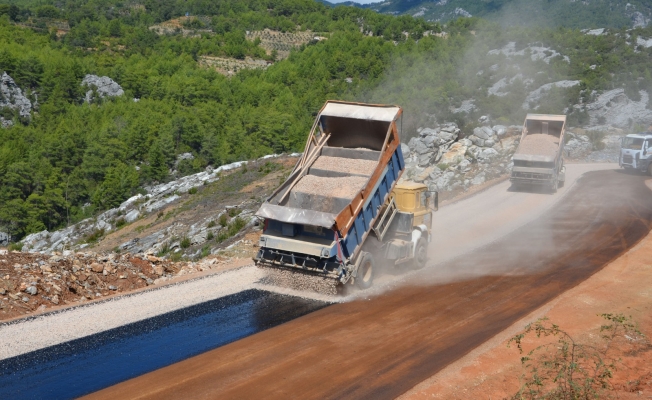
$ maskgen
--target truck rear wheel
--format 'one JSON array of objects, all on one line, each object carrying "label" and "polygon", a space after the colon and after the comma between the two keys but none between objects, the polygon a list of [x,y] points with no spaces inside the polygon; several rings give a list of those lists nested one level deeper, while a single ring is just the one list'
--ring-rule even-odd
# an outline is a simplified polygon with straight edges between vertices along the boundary
[{"label": "truck rear wheel", "polygon": [[415,250],[414,259],[414,269],[418,270],[424,268],[427,262],[427,242],[422,237],[417,243]]},{"label": "truck rear wheel", "polygon": [[373,256],[369,253],[365,252],[365,253],[361,255],[362,258],[359,265],[356,276],[355,281],[356,286],[360,289],[366,289],[372,286],[374,274],[374,261]]}]

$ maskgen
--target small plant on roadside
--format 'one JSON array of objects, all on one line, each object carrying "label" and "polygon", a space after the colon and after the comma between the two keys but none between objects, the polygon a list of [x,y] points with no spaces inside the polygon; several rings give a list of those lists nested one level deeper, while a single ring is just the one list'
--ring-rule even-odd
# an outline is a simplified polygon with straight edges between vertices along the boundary
[{"label": "small plant on roadside", "polygon": [[211,231],[209,231],[207,235],[207,241],[213,240],[214,238],[214,233]]},{"label": "small plant on roadside", "polygon": [[228,213],[229,217],[233,218],[241,213],[241,210],[238,209],[234,207],[235,208],[232,208],[228,209]]},{"label": "small plant on roadside", "polygon": [[444,170],[448,169],[449,165],[445,163],[441,163],[436,166],[442,171],[446,171]]},{"label": "small plant on roadside", "polygon": [[183,256],[183,254],[180,250],[179,252],[173,252],[170,256],[170,260],[174,262],[177,262],[181,260]]},{"label": "small plant on roadside", "polygon": [[186,237],[183,237],[180,243],[180,247],[184,249],[190,247],[191,243],[191,242],[190,238]]},{"label": "small plant on roadside", "polygon": [[198,191],[199,190],[195,187],[192,188],[188,190],[188,194],[192,195],[197,193]]},{"label": "small plant on roadside", "polygon": [[229,238],[228,231],[229,230],[222,230],[218,235],[216,239],[217,243],[221,243]]},{"label": "small plant on roadside", "polygon": [[228,217],[226,214],[222,214],[219,218],[219,222],[220,226],[225,227],[228,225]]},{"label": "small plant on roadside", "polygon": [[157,214],[157,220],[161,218],[165,215],[163,211],[159,211]]},{"label": "small plant on roadside", "polygon": [[214,220],[212,220],[207,224],[207,228],[211,228],[215,226],[216,224]]},{"label": "small plant on roadside", "polygon": [[210,255],[210,247],[207,245],[206,245],[202,247],[200,255],[200,258],[204,258]]},{"label": "small plant on roadside", "polygon": [[120,218],[115,221],[115,224],[117,228],[121,228],[122,226],[126,225],[126,220],[124,218]]},{"label": "small plant on roadside", "polygon": [[22,243],[18,242],[16,243],[10,243],[8,247],[8,250],[11,251],[22,251],[23,245]]},{"label": "small plant on roadside", "polygon": [[520,359],[526,370],[524,386],[511,398],[515,400],[529,399],[595,399],[607,396],[612,387],[610,380],[618,362],[618,354],[612,355],[614,349],[624,350],[625,346],[643,345],[648,348],[649,342],[628,317],[621,314],[600,314],[608,322],[600,327],[600,338],[604,343],[600,345],[583,344],[579,342],[558,326],[552,323],[545,317],[527,325],[524,331],[510,339],[509,344],[515,343],[520,353],[523,353],[523,339],[533,333],[539,338],[556,337],[556,341],[537,346]]},{"label": "small plant on roadside", "polygon": [[158,258],[159,257],[162,257],[166,255],[170,252],[170,247],[169,242],[165,242],[161,247],[157,253]]},{"label": "small plant on roadside", "polygon": [[229,236],[233,236],[235,235],[246,225],[246,221],[240,217],[236,217],[229,225],[228,229],[229,235]]},{"label": "small plant on roadside", "polygon": [[91,244],[91,243],[95,243],[104,235],[105,231],[104,229],[97,229],[92,232],[86,237],[85,242]]},{"label": "small plant on roadside", "polygon": [[588,137],[594,151],[596,151],[603,150],[606,146],[603,140],[606,135],[607,134],[603,131],[599,130],[596,130],[592,131],[587,131],[586,133]]}]

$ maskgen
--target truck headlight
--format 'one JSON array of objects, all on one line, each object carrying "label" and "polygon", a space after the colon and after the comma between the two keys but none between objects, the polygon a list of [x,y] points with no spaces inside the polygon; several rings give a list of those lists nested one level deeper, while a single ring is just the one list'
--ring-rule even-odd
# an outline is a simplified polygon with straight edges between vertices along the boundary
[{"label": "truck headlight", "polygon": [[329,258],[330,256],[330,249],[326,248],[322,248],[321,253],[321,257],[324,258]]}]

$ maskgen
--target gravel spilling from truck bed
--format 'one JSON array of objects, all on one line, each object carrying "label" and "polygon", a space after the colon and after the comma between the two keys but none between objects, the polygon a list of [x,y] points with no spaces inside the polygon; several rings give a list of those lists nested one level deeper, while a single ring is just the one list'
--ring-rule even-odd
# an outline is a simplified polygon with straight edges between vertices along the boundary
[{"label": "gravel spilling from truck bed", "polygon": [[326,295],[338,295],[338,282],[334,279],[282,269],[260,267],[267,276],[259,281],[262,284],[299,291],[299,292],[318,293]]},{"label": "gravel spilling from truck bed", "polygon": [[350,174],[354,174],[371,176],[378,164],[377,161],[348,158],[325,156],[321,156],[313,163],[312,168]]},{"label": "gravel spilling from truck bed", "polygon": [[319,177],[311,175],[306,175],[299,181],[293,189],[293,191],[305,193],[313,195],[318,195],[326,197],[333,197],[351,199],[360,192],[369,179],[366,177],[356,177],[358,176],[332,178],[328,177]]},{"label": "gravel spilling from truck bed", "polygon": [[559,138],[546,134],[529,134],[521,141],[516,154],[529,155],[544,155],[552,157],[556,155],[559,145]]}]

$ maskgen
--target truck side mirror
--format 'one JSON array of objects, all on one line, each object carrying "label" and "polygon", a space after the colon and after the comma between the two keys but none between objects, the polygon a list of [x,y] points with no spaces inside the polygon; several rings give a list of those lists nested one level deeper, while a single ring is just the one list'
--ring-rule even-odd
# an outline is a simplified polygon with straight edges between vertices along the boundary
[{"label": "truck side mirror", "polygon": [[434,211],[438,211],[438,192],[436,191],[430,191],[432,192],[428,192],[429,197],[432,198],[433,202],[432,201]]}]

